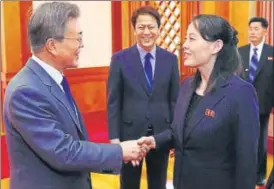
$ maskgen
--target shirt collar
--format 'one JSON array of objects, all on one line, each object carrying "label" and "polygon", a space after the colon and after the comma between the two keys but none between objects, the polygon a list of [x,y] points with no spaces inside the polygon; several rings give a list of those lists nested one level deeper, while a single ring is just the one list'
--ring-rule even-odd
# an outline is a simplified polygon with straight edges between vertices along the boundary
[{"label": "shirt collar", "polygon": [[156,45],[154,45],[154,46],[150,52],[145,51],[137,42],[137,48],[139,52],[142,59],[142,60],[145,59],[146,54],[149,53],[151,54],[153,59],[155,59],[156,55]]},{"label": "shirt collar", "polygon": [[46,63],[45,62],[34,55],[32,55],[32,59],[38,63],[52,78],[58,85],[61,85],[61,83],[63,79],[63,74],[59,71],[50,65]]},{"label": "shirt collar", "polygon": [[252,52],[254,48],[257,48],[257,51],[261,51],[263,47],[264,41],[263,39],[262,41],[259,45],[255,46],[251,43],[251,46]]}]

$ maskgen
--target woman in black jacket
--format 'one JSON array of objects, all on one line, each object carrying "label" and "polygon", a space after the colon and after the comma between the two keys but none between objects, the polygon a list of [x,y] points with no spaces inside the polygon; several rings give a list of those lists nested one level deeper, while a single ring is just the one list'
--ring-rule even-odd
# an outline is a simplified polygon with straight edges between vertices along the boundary
[{"label": "woman in black jacket", "polygon": [[139,144],[146,144],[153,148],[162,148],[167,145],[175,148],[175,153],[174,176],[173,183],[175,189],[254,189],[256,181],[256,167],[257,147],[259,132],[259,117],[257,96],[253,86],[237,76],[240,71],[241,60],[237,47],[237,33],[226,20],[215,15],[200,15],[195,17],[188,27],[184,45],[183,45],[185,65],[197,69],[196,75],[184,80],[176,103],[173,121],[171,128],[157,135],[139,139]]}]

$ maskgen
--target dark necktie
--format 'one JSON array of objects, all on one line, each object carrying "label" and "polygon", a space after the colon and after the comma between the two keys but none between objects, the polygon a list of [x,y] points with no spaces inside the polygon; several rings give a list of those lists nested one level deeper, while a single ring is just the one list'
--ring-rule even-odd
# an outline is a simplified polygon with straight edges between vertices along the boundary
[{"label": "dark necktie", "polygon": [[[77,112],[76,106],[74,102],[73,97],[71,93],[69,85],[67,80],[63,75],[63,79],[61,83],[62,86],[66,96],[70,104],[72,109],[75,114],[77,119],[78,119],[78,121],[80,120]],[[84,131],[85,130],[83,125],[81,123],[80,125],[80,131]]]},{"label": "dark necktie", "polygon": [[72,97],[69,85],[67,80],[63,75],[63,79],[61,83],[62,86],[66,96],[70,104],[72,109],[76,114],[77,115],[74,102],[73,97]]},{"label": "dark necktie", "polygon": [[249,75],[249,81],[252,83],[254,80],[256,73],[258,65],[258,59],[257,50],[259,49],[255,48],[253,50],[253,54],[250,62]]},{"label": "dark necktie", "polygon": [[145,57],[145,62],[144,67],[146,75],[146,79],[147,77],[149,91],[151,92],[152,88],[153,80],[152,70],[152,66],[150,60],[151,57],[152,59],[152,55],[149,53],[147,53]]}]

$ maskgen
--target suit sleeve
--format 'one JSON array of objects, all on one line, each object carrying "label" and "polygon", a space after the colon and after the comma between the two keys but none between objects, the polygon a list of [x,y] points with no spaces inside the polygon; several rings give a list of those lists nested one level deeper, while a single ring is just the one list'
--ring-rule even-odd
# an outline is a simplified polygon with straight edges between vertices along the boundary
[{"label": "suit sleeve", "polygon": [[[189,82],[189,78],[187,79],[186,79],[182,82],[181,87],[180,87],[178,83],[178,88],[177,90],[179,90],[178,95],[176,93],[176,97],[179,100],[175,99],[174,106],[173,111],[174,109],[173,116],[172,123],[168,129],[154,136],[156,144],[156,148],[159,149],[166,148],[170,149],[175,147],[176,140],[175,139],[176,127],[177,127],[176,125],[178,121],[176,118],[178,114],[181,115],[180,108],[181,104],[180,101],[179,97],[180,98],[184,92],[185,84],[186,86]],[[180,91],[179,89],[180,88]]]},{"label": "suit sleeve", "polygon": [[24,140],[34,152],[39,157],[52,168],[61,171],[81,171],[104,172],[104,170],[111,170],[115,173],[119,173],[121,168],[122,160],[122,150],[120,145],[102,144],[97,144],[87,141],[75,140],[66,130],[66,128],[77,127],[74,125],[62,125],[62,121],[58,117],[59,113],[57,107],[50,102],[46,96],[36,89],[25,87],[18,88],[12,93],[11,98],[8,104],[8,114],[13,126],[20,134]]},{"label": "suit sleeve", "polygon": [[170,102],[170,110],[171,114],[170,117],[173,118],[174,110],[178,95],[180,83],[180,80],[178,66],[178,60],[176,56],[174,56],[174,58],[172,72],[170,86],[169,94]]},{"label": "suit sleeve", "polygon": [[[170,127],[166,130],[154,136],[156,144],[156,148],[159,149],[166,148],[170,149],[175,147],[175,137],[176,129],[174,128],[178,127],[176,125],[177,121],[175,118],[176,113],[179,114],[182,112],[179,112],[181,104],[180,105],[179,100],[175,99],[173,110],[174,110],[173,115],[172,123]],[[176,97],[180,98],[181,95],[184,91],[184,83],[185,85],[188,81],[188,79],[185,79],[182,84],[180,88],[180,91],[178,95],[176,93]],[[178,89],[175,90],[179,90],[179,83],[178,85]]]},{"label": "suit sleeve", "polygon": [[156,148],[157,150],[162,149],[169,149],[174,148],[174,144],[173,139],[174,141],[174,136],[173,136],[174,134],[172,128],[169,128],[164,131],[156,135],[154,135],[155,140],[156,144]]},{"label": "suit sleeve", "polygon": [[120,66],[117,57],[113,56],[111,61],[108,79],[107,90],[107,105],[108,127],[109,139],[118,139],[120,138],[119,134],[120,130],[121,108],[122,99],[123,91],[123,86],[121,77],[120,72]]},{"label": "suit sleeve", "polygon": [[234,133],[235,141],[234,140],[235,147],[235,163],[236,161],[235,170],[235,189],[254,189],[256,180],[257,149],[258,145],[259,129],[260,126],[259,121],[259,117],[258,102],[255,90],[251,85],[247,84],[236,91],[236,95],[234,96],[236,103],[234,111],[233,111],[236,116],[234,127]]}]

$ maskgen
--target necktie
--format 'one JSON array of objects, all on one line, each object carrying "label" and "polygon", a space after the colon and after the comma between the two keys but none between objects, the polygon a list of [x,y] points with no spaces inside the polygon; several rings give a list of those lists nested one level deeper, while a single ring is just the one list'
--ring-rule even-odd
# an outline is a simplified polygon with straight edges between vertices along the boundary
[{"label": "necktie", "polygon": [[75,106],[73,98],[71,94],[70,88],[67,80],[64,76],[63,79],[61,83],[62,86],[66,96],[71,106],[71,107],[76,114],[77,115],[75,108]]},{"label": "necktie", "polygon": [[259,49],[255,48],[253,50],[253,54],[251,58],[249,72],[249,81],[252,82],[253,82],[255,77],[258,65],[258,59],[257,50]]},{"label": "necktie", "polygon": [[152,55],[149,53],[147,53],[145,57],[145,62],[144,67],[148,83],[148,86],[150,93],[152,89],[153,76],[152,75],[152,66],[150,60],[151,57],[152,59]]}]

